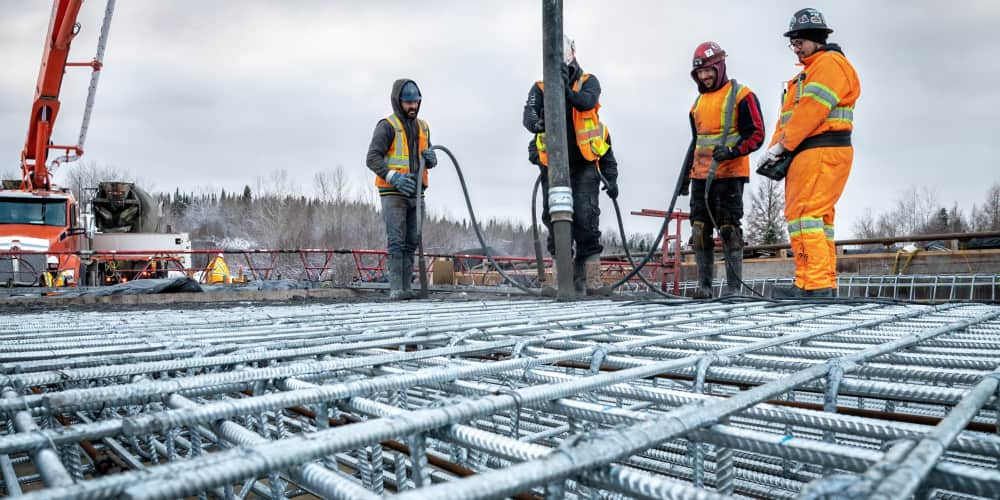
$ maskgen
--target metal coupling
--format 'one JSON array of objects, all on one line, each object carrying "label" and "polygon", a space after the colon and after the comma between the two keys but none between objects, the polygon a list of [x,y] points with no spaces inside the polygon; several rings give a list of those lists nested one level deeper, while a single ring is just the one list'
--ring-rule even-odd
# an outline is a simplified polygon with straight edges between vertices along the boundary
[{"label": "metal coupling", "polygon": [[572,221],[573,209],[572,189],[567,186],[554,186],[549,189],[549,208],[550,216],[552,221]]}]

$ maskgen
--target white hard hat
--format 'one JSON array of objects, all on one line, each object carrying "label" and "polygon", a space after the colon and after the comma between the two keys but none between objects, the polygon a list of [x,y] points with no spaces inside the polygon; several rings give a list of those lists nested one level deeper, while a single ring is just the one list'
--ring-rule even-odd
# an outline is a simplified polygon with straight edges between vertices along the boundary
[{"label": "white hard hat", "polygon": [[563,44],[563,55],[565,64],[570,64],[575,58],[575,44],[574,40],[569,37],[564,35]]},{"label": "white hard hat", "polygon": [[56,256],[47,256],[46,261],[47,264],[52,265],[58,265],[60,259]]}]

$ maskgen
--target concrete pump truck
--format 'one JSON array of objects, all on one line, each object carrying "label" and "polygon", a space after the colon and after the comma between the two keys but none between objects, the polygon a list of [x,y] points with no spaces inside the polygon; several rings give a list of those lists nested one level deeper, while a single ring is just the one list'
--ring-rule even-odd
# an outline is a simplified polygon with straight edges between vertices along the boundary
[{"label": "concrete pump truck", "polygon": [[[28,131],[21,157],[21,180],[4,180],[0,194],[0,286],[64,286],[109,284],[147,277],[165,277],[169,268],[190,269],[190,243],[188,234],[164,234],[159,232],[159,215],[152,199],[132,183],[100,182],[84,211],[70,189],[58,187],[52,182],[51,173],[59,164],[77,161],[82,155],[115,1],[108,1],[95,58],[89,62],[67,62],[71,43],[81,29],[77,19],[84,0],[54,0],[31,111]],[[66,68],[91,67],[92,72],[79,139],[76,145],[53,144],[52,135],[60,108],[60,93]]]}]

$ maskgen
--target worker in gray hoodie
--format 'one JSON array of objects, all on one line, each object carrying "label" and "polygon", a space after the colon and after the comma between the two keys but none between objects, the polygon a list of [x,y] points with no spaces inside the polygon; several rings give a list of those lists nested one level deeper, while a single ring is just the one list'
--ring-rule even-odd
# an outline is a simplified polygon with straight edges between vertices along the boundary
[{"label": "worker in gray hoodie", "polygon": [[416,198],[417,174],[420,163],[424,162],[425,168],[421,181],[425,193],[428,186],[428,170],[437,165],[436,153],[431,149],[429,126],[424,120],[417,118],[422,97],[417,83],[409,79],[399,79],[394,82],[390,97],[393,113],[377,123],[367,154],[366,165],[375,173],[375,184],[379,191],[383,217],[386,226],[388,259],[385,265],[390,287],[390,299],[395,300],[415,298],[411,286],[414,254],[420,240],[418,231],[417,204],[424,201]]}]

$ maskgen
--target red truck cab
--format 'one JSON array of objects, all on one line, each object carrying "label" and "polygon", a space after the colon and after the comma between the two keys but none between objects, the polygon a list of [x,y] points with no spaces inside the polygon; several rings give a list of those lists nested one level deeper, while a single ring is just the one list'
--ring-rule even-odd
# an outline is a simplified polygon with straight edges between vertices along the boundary
[{"label": "red truck cab", "polygon": [[77,254],[82,248],[84,230],[80,227],[79,212],[76,200],[68,190],[36,190],[30,191],[0,189],[0,284],[11,286],[26,285],[73,286],[77,284],[81,276],[80,258]]}]

